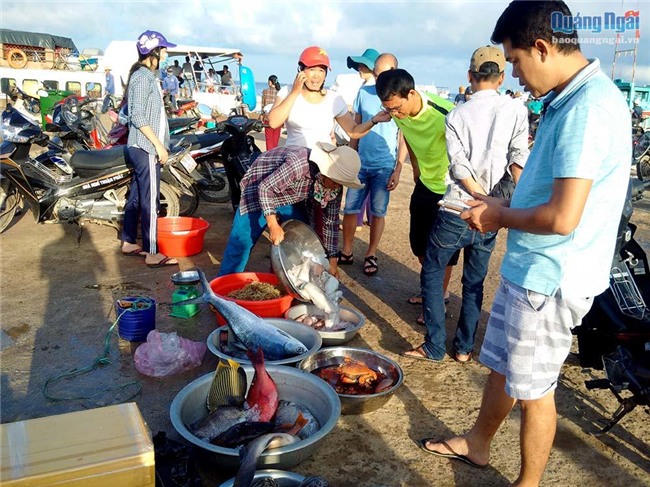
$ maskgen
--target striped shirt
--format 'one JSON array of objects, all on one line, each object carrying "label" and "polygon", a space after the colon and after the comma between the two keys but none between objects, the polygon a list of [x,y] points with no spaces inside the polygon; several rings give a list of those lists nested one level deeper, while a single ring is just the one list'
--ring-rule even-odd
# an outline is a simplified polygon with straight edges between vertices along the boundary
[{"label": "striped shirt", "polygon": [[261,211],[265,216],[275,214],[277,207],[305,202],[311,224],[321,239],[329,258],[337,253],[338,246],[339,213],[342,197],[342,191],[323,208],[312,198],[314,181],[318,172],[317,166],[309,161],[310,150],[304,147],[294,146],[283,146],[264,152],[254,162],[246,173],[241,183],[242,192],[239,209],[242,215],[251,212]]},{"label": "striped shirt", "polygon": [[127,95],[129,119],[129,129],[128,145],[137,147],[151,154],[156,154],[155,147],[140,130],[132,130],[149,125],[166,148],[170,142],[168,122],[165,113],[161,90],[156,77],[152,71],[143,66],[133,73],[129,81]]}]

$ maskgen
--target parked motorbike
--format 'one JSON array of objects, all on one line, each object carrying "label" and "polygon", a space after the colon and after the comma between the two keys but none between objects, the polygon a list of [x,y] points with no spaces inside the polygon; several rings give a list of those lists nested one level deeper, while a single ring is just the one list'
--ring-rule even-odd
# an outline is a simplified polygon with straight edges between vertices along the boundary
[{"label": "parked motorbike", "polygon": [[[81,223],[88,222],[110,226],[119,231],[126,201],[127,192],[134,171],[126,163],[126,146],[103,151],[77,151],[70,159],[70,165],[74,171],[74,176],[67,175],[63,177],[39,160],[29,157],[29,151],[32,144],[47,145],[50,139],[35,125],[17,128],[9,123],[9,119],[17,112],[10,106],[2,113],[2,127],[3,143],[0,161],[0,234],[7,229],[19,209],[27,205],[33,213],[37,223]],[[161,216],[179,216],[179,191],[165,181],[161,181]],[[188,151],[180,151],[176,156],[182,158]]]},{"label": "parked motorbike", "polygon": [[636,142],[633,148],[633,159],[632,163],[636,164],[637,172],[637,176],[644,181],[650,179],[650,132],[645,132]]},{"label": "parked motorbike", "polygon": [[216,133],[215,130],[210,129],[201,134],[175,135],[171,137],[172,144],[182,141],[190,144],[190,155],[198,163],[197,171],[201,174],[201,179],[197,181],[198,193],[201,198],[211,202],[222,203],[230,200],[230,187],[222,160],[221,149],[224,142],[231,136],[224,133]]},{"label": "parked motorbike", "polygon": [[[605,434],[637,405],[650,406],[650,310],[646,303],[650,294],[650,270],[646,253],[634,238],[636,226],[629,222],[633,211],[632,202],[641,199],[645,189],[650,187],[650,182],[631,178],[626,202],[619,227],[615,254],[611,265],[609,289],[594,299],[593,307],[574,331],[578,338],[580,366],[606,370],[606,378],[584,381],[587,389],[609,389],[620,403],[620,407],[597,434]],[[625,389],[632,395],[624,398],[621,394]]]},{"label": "parked motorbike", "polygon": [[230,135],[230,137],[224,141],[221,148],[222,158],[230,189],[231,202],[232,206],[235,211],[239,205],[239,201],[241,196],[240,183],[244,175],[252,163],[261,151],[257,146],[254,139],[249,133],[253,130],[260,131],[263,129],[262,121],[250,119],[246,116],[242,114],[235,114],[230,116],[224,122],[220,122],[217,126],[217,132]]},{"label": "parked motorbike", "polygon": [[174,110],[169,99],[167,97],[165,100],[165,109],[168,117],[171,118],[179,117],[200,118],[200,114],[198,108],[199,103],[194,100],[177,100],[176,104],[177,108]]}]

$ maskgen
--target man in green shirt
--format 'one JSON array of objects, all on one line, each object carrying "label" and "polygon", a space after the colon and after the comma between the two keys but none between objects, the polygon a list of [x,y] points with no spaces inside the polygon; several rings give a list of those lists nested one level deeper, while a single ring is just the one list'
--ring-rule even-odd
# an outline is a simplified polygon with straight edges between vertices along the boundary
[{"label": "man in green shirt", "polygon": [[[445,133],[445,117],[454,107],[453,103],[437,95],[416,90],[413,77],[404,69],[396,69],[381,73],[376,80],[376,90],[385,110],[389,112],[404,136],[413,169],[415,186],[410,203],[410,225],[409,238],[412,251],[422,263],[425,255],[430,233],[437,216],[439,202],[446,192],[446,177],[449,163],[447,153]],[[444,283],[445,293],[452,272],[448,266]],[[450,266],[455,265],[458,259],[458,252],[450,262]],[[423,324],[418,318],[418,323]]]}]

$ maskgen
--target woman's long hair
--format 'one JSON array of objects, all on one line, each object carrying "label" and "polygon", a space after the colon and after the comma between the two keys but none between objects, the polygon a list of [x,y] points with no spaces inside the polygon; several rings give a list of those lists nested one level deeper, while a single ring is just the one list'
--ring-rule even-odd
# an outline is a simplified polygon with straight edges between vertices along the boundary
[{"label": "woman's long hair", "polygon": [[126,86],[124,92],[126,95],[128,92],[128,87],[130,83],[131,77],[137,70],[143,67],[150,69],[144,62],[147,58],[151,57],[155,58],[159,65],[160,55],[160,48],[156,48],[146,54],[142,54],[138,52],[138,61],[135,62],[130,69]]},{"label": "woman's long hair", "polygon": [[270,77],[269,75],[268,81],[273,85],[276,90],[276,91],[280,91],[281,87],[280,83],[278,81],[278,77],[275,75],[271,75]]}]

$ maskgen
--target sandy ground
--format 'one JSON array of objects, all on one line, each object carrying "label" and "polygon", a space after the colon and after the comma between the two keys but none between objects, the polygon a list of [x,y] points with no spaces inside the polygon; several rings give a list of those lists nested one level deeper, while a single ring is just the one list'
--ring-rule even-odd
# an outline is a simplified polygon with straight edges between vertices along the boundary
[{"label": "sandy ground", "polygon": [[[359,416],[343,416],[315,456],[292,469],[298,473],[325,476],[335,486],[506,486],[517,477],[519,466],[519,409],[515,408],[495,438],[489,467],[480,471],[459,463],[428,456],[413,443],[423,437],[444,437],[464,431],[476,418],[487,370],[476,362],[462,366],[447,357],[443,363],[433,364],[398,357],[400,352],[422,342],[423,328],[414,322],[420,309],[405,302],[418,287],[418,265],[408,246],[408,200],[413,187],[411,168],[407,166],[391,201],[386,231],[380,247],[378,276],[370,278],[363,275],[360,258],[354,266],[341,268],[345,302],[362,311],[368,322],[350,345],[369,348],[395,359],[403,367],[405,383],[382,409]],[[1,363],[1,423],[6,423],[119,403],[129,391],[104,393],[93,399],[52,402],[45,398],[42,389],[46,380],[74,367],[86,367],[102,352],[104,335],[115,319],[114,302],[120,297],[142,293],[158,300],[157,327],[162,332],[176,331],[183,337],[203,341],[215,327],[215,319],[206,308],[189,321],[168,317],[171,286],[168,269],[146,269],[141,259],[121,257],[115,230],[88,224],[77,244],[77,227],[70,225],[36,225],[28,213],[0,237],[1,307],[2,342]],[[600,418],[616,410],[617,402],[608,391],[586,391],[583,380],[602,376],[602,372],[582,369],[575,357],[568,357],[557,391],[558,433],[542,485],[650,486],[650,434],[647,413],[637,408],[606,436],[592,437]],[[200,368],[161,380],[142,376],[134,369],[131,344],[112,338],[110,364],[70,383],[54,385],[50,393],[88,395],[133,379],[139,381],[143,390],[135,399],[152,432],[165,431],[170,438],[179,439],[169,420],[169,404],[181,388],[194,379],[215,369],[216,359],[208,351]],[[202,201],[196,214],[211,222],[202,254],[180,260],[182,270],[198,266],[209,276],[216,275],[233,216],[229,204],[208,204]],[[480,345],[498,277],[498,269],[504,249],[503,233],[491,262],[478,339]],[[249,270],[268,271],[270,264],[268,240],[262,238],[250,259]],[[641,204],[632,220],[639,225],[638,235],[646,249],[650,248],[650,233],[647,202]],[[233,475],[208,461],[199,465],[206,486],[214,486]],[[448,336],[452,335],[460,303],[460,271],[452,279]],[[357,257],[363,256],[370,231],[365,227],[357,233],[354,250]]]}]

